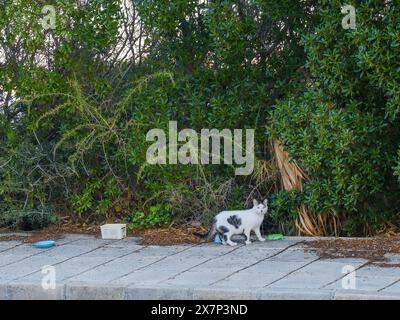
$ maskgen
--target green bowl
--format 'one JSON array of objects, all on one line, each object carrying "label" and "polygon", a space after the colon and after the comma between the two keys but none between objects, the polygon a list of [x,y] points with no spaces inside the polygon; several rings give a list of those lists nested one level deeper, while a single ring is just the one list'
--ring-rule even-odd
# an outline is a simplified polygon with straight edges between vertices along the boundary
[{"label": "green bowl", "polygon": [[285,237],[281,234],[271,234],[267,236],[266,239],[270,241],[282,240]]}]

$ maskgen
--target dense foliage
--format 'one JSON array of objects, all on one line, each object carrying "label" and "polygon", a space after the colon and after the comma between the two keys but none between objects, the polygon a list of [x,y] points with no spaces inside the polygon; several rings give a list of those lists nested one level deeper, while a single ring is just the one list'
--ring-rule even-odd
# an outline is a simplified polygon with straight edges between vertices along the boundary
[{"label": "dense foliage", "polygon": [[400,95],[400,62],[399,24],[400,8],[394,2],[364,1],[357,7],[357,30],[343,30],[340,23],[342,16],[334,8],[339,6],[340,1],[328,1],[321,13],[321,22],[313,33],[304,37],[304,42],[307,54],[307,66],[313,80],[304,90],[304,94],[293,96],[280,103],[272,114],[272,134],[277,135],[284,143],[290,154],[310,176],[310,180],[306,183],[301,201],[315,214],[343,215],[344,229],[348,234],[356,234],[367,230],[372,233],[377,232],[384,222],[397,218],[399,207],[399,187],[393,170],[398,162],[398,155],[400,127],[399,117]]},{"label": "dense foliage", "polygon": [[[70,213],[75,219],[88,220],[122,219],[130,222],[132,228],[154,227],[196,220],[206,223],[218,209],[246,207],[254,197],[272,196],[273,220],[266,227],[293,226],[298,206],[304,204],[313,215],[330,214],[339,216],[347,234],[377,231],[384,222],[395,221],[396,216],[400,169],[398,115],[400,109],[399,72],[399,8],[391,2],[365,1],[357,7],[357,30],[343,30],[339,1],[296,1],[238,0],[218,1],[182,0],[91,0],[86,3],[59,0],[46,1],[56,9],[56,27],[44,30],[41,22],[43,2],[20,0],[0,2],[0,226],[39,227],[55,221],[57,214]],[[192,128],[198,132],[203,128],[230,129],[251,128],[256,130],[256,167],[253,176],[235,178],[232,166],[219,165],[150,165],[146,162],[147,132],[155,127],[168,131],[168,121],[177,121],[179,129]],[[274,139],[280,140],[290,155],[304,170],[309,178],[301,192],[283,191],[270,142]]]}]

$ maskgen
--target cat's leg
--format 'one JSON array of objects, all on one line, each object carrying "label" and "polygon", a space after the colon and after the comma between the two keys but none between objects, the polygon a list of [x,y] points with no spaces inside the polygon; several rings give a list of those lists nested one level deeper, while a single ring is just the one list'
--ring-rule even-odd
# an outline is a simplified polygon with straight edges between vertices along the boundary
[{"label": "cat's leg", "polygon": [[261,236],[260,227],[256,227],[254,231],[259,241],[263,242],[267,240]]},{"label": "cat's leg", "polygon": [[222,233],[219,233],[219,235],[223,245],[226,245],[227,243],[227,238],[226,234]]},{"label": "cat's leg", "polygon": [[245,229],[244,231],[245,239],[246,237],[245,243],[246,245],[250,245],[252,242],[250,240],[251,229]]},{"label": "cat's leg", "polygon": [[223,226],[218,226],[217,231],[219,233],[220,237],[221,240],[223,245],[226,245],[228,242],[228,235],[230,231],[227,227],[222,225]]},{"label": "cat's leg", "polygon": [[231,246],[235,246],[239,245],[237,243],[232,241],[231,238],[234,235],[232,234],[234,233],[230,232],[226,234],[225,235],[227,240],[227,244]]}]

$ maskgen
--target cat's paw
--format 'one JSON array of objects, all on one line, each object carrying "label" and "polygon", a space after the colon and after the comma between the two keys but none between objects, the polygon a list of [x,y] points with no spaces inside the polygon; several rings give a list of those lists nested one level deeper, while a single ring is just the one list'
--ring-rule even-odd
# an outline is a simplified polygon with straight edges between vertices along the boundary
[{"label": "cat's paw", "polygon": [[245,244],[248,245],[252,244],[252,242],[250,241],[246,241]]},{"label": "cat's paw", "polygon": [[233,247],[239,245],[235,242],[231,242],[233,241],[229,242],[228,241],[228,245],[229,245]]},{"label": "cat's paw", "polygon": [[259,239],[260,242],[265,242],[267,240],[264,238]]}]

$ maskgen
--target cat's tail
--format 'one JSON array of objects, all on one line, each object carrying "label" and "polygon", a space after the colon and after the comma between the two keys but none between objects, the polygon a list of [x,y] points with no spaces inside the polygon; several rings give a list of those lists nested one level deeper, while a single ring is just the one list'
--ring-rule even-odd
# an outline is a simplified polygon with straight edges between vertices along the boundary
[{"label": "cat's tail", "polygon": [[214,220],[212,225],[208,232],[204,234],[196,233],[193,234],[203,240],[209,240],[215,236],[217,232],[216,224],[216,220]]}]

